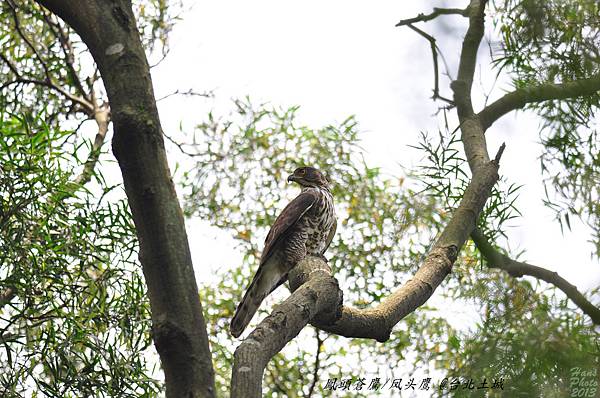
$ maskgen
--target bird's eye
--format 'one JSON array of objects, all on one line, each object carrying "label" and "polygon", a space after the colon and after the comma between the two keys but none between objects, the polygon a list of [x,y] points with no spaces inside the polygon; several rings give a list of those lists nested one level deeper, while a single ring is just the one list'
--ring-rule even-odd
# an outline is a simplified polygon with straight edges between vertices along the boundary
[{"label": "bird's eye", "polygon": [[298,174],[302,176],[306,174],[306,170],[304,169],[300,169],[298,172]]}]

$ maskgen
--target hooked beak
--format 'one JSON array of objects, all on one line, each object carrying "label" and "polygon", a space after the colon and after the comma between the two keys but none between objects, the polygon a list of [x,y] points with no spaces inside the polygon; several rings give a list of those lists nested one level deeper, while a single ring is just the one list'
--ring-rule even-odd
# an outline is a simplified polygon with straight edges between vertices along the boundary
[{"label": "hooked beak", "polygon": [[289,175],[287,179],[288,183],[294,181],[294,182],[298,182],[298,177],[293,174],[291,175]]}]

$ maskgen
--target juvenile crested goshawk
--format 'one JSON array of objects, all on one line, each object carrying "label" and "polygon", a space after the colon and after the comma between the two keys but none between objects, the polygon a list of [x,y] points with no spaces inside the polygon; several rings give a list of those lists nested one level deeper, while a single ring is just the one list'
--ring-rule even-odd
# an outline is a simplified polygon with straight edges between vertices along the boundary
[{"label": "juvenile crested goshawk", "polygon": [[320,171],[312,167],[299,167],[288,178],[288,182],[293,181],[303,186],[300,194],[288,204],[274,222],[266,238],[258,269],[254,277],[242,299],[231,322],[230,331],[234,337],[239,337],[242,333],[266,296],[287,280],[288,272],[306,256],[310,255],[322,257],[332,240],[336,230],[336,219],[332,194],[330,190],[328,181]]}]

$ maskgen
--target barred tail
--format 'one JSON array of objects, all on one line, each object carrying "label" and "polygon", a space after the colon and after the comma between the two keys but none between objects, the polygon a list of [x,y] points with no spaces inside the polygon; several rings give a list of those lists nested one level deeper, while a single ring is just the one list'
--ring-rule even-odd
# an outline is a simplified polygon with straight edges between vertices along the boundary
[{"label": "barred tail", "polygon": [[274,261],[270,261],[261,265],[237,308],[230,325],[230,333],[236,338],[240,336],[250,322],[265,297],[278,286],[285,281],[286,275],[282,275]]}]

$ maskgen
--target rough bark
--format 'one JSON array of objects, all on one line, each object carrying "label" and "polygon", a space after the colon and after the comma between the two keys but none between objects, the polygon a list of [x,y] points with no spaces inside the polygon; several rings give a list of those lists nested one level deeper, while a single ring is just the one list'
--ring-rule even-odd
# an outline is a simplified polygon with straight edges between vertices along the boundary
[{"label": "rough bark", "polygon": [[[240,345],[236,350],[234,356],[234,365],[232,371],[231,398],[253,398],[262,396],[262,376],[267,363],[312,320],[317,318],[324,322],[330,323],[340,316],[338,312],[341,305],[342,295],[336,279],[331,275],[331,271],[322,259],[315,257],[307,257],[290,272],[290,284],[294,290],[290,297],[281,304],[276,306],[270,315],[262,321],[259,325]],[[302,283],[296,280],[302,278]]]},{"label": "rough bark", "polygon": [[109,99],[114,130],[113,152],[120,166],[140,245],[139,255],[148,288],[153,320],[153,337],[165,374],[167,397],[214,397],[214,375],[204,319],[196,285],[183,217],[171,179],[165,153],[162,132],[155,101],[148,63],[140,39],[129,0],[38,0],[41,4],[59,16],[77,32],[88,47],[100,71]]}]

